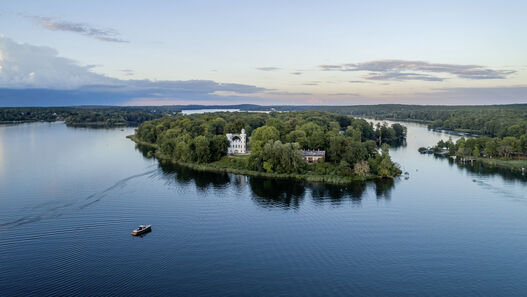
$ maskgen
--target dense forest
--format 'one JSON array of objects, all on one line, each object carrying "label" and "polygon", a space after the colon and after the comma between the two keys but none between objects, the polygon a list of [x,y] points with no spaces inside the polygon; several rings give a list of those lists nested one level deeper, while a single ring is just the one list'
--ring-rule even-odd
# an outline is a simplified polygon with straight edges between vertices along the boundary
[{"label": "dense forest", "polygon": [[[400,171],[390,158],[387,145],[397,145],[405,140],[406,128],[401,125],[373,125],[362,119],[355,119],[349,116],[331,113],[314,111],[274,113],[235,112],[211,113],[165,117],[141,124],[136,131],[135,137],[137,141],[157,145],[158,153],[166,158],[185,163],[205,163],[222,162],[230,167],[260,172],[283,174],[307,174],[330,175],[363,178],[375,176],[389,177],[400,175]],[[243,128],[249,136],[249,148],[251,152],[249,156],[225,157],[229,143],[224,133],[238,133]],[[326,150],[326,161],[308,165],[303,159],[302,150]]]}]

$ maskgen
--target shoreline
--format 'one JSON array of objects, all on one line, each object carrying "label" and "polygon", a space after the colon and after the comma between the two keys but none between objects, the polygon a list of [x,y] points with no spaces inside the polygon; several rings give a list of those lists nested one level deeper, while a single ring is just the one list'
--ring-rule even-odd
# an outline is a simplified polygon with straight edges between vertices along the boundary
[{"label": "shoreline", "polygon": [[[256,177],[261,177],[275,179],[290,179],[312,183],[323,183],[337,185],[344,185],[359,181],[360,182],[372,181],[386,179],[395,179],[395,177],[386,177],[384,178],[372,175],[363,178],[353,177],[348,177],[332,175],[302,174],[281,174],[256,171],[223,166],[219,165],[219,162],[207,163],[203,164],[182,162],[174,160],[156,151],[153,155],[161,162],[169,162],[176,165],[192,169],[198,171],[220,173],[228,173]],[[157,150],[160,146],[150,143],[139,140],[133,135],[125,136],[137,144],[146,146]]]},{"label": "shoreline", "polygon": [[471,158],[475,158],[475,161],[480,162],[485,165],[494,168],[508,169],[512,171],[523,172],[527,171],[527,160],[525,159],[514,159],[506,160],[493,158],[493,159],[477,157],[473,157]]},{"label": "shoreline", "polygon": [[453,160],[457,165],[462,164],[471,163],[471,160],[467,160],[463,161],[460,159],[465,158],[471,159],[476,162],[479,162],[485,166],[492,168],[506,169],[515,172],[523,172],[527,171],[527,159],[507,159],[491,158],[473,157],[469,156],[463,157],[458,157],[454,160],[452,156],[446,155],[436,154],[432,154],[436,157],[445,158],[449,160]]}]

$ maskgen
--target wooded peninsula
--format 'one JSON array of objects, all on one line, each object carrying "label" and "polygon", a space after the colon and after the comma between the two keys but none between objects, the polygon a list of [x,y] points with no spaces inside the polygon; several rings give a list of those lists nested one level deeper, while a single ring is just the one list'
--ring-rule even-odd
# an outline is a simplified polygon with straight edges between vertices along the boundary
[{"label": "wooded peninsula", "polygon": [[[363,119],[358,119],[345,115],[315,111],[301,112],[273,112],[267,113],[245,112],[226,112],[185,115],[181,114],[148,121],[140,125],[132,139],[138,143],[155,148],[155,156],[161,160],[170,161],[199,170],[229,172],[241,174],[281,178],[295,178],[314,182],[345,183],[355,180],[364,180],[378,178],[390,178],[400,175],[401,171],[391,159],[388,151],[389,145],[401,144],[406,138],[406,128],[400,124],[388,125],[372,124]],[[247,152],[240,154],[227,154],[231,145],[227,135],[241,131],[249,134]],[[311,156],[324,156],[313,162]]]}]

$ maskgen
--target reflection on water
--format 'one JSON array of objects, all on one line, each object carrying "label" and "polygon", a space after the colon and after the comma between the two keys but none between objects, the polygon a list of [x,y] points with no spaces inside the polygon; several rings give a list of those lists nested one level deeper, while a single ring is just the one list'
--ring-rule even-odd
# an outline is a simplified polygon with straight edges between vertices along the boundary
[{"label": "reflection on water", "polygon": [[[527,176],[523,173],[521,171],[491,166],[479,161],[467,162],[455,161],[452,159],[448,159],[449,164],[452,166],[457,166],[470,172],[482,176],[487,176],[489,177],[498,176],[508,181],[520,181],[527,182]],[[436,158],[443,158],[441,157],[433,156]]]},{"label": "reflection on water", "polygon": [[[187,184],[194,184],[198,190],[203,191],[210,189],[222,189],[229,185],[233,185],[239,188],[249,186],[252,193],[252,200],[259,206],[265,208],[272,208],[295,209],[299,207],[306,195],[306,192],[310,192],[313,201],[317,203],[324,203],[328,202],[334,205],[340,205],[345,200],[349,199],[355,204],[359,204],[364,193],[369,185],[374,187],[376,195],[378,199],[390,199],[391,190],[395,187],[395,180],[391,179],[380,179],[368,182],[356,181],[346,185],[317,184],[304,182],[292,179],[275,179],[237,175],[225,173],[218,173],[198,171],[187,167],[175,165],[171,162],[160,160],[159,165],[167,180],[174,179],[176,183]],[[136,145],[136,149],[140,151],[144,157],[151,158],[152,154],[152,148],[144,146]]]},{"label": "reflection on water", "polygon": [[306,187],[301,183],[293,181],[287,180],[270,179],[250,177],[249,182],[253,194],[252,198],[258,206],[269,208],[271,207],[286,208],[298,208],[305,196]]}]

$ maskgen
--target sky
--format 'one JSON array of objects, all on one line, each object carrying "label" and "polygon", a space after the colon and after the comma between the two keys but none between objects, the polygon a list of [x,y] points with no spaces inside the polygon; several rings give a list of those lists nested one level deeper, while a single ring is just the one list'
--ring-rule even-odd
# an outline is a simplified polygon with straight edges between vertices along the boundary
[{"label": "sky", "polygon": [[393,103],[420,104],[494,104],[527,103],[527,1],[202,1],[98,1],[21,1],[3,0],[0,9],[0,106],[105,105],[239,104],[338,105]]}]

